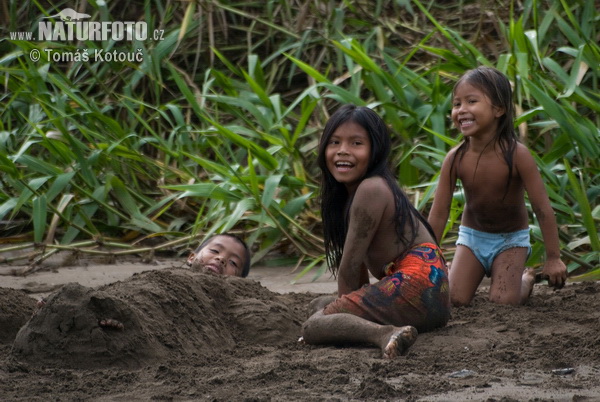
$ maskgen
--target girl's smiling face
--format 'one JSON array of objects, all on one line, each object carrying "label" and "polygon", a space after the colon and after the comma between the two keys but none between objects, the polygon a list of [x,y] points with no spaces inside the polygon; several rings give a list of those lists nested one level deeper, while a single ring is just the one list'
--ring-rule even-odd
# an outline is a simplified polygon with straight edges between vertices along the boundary
[{"label": "girl's smiling face", "polygon": [[493,138],[496,134],[498,127],[498,119],[504,114],[504,110],[493,105],[489,97],[483,91],[467,82],[463,82],[456,87],[454,94],[452,112],[451,116],[454,124],[464,136],[471,136],[481,138],[485,140]]},{"label": "girl's smiling face", "polygon": [[339,126],[333,133],[329,139],[326,146],[325,155],[327,169],[337,181],[344,184],[347,188],[349,193],[353,193],[366,174],[368,170],[371,153],[371,142],[368,134],[364,127],[352,121],[347,121]]},{"label": "girl's smiling face", "polygon": [[245,264],[245,258],[246,252],[244,247],[237,239],[227,236],[215,236],[199,251],[190,253],[187,262],[192,268],[223,275],[236,276],[242,276],[242,272]]}]

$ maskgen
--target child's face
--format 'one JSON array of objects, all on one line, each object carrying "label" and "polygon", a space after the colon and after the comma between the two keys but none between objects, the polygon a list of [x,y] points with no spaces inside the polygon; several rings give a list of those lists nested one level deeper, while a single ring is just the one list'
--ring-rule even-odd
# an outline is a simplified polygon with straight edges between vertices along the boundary
[{"label": "child's face", "polygon": [[371,153],[371,142],[367,132],[360,124],[349,121],[340,125],[333,133],[326,146],[325,155],[327,168],[337,181],[346,185],[350,193],[354,192],[368,170]]},{"label": "child's face", "polygon": [[454,95],[451,117],[454,124],[464,136],[489,136],[493,137],[496,133],[498,125],[498,118],[505,113],[502,109],[493,105],[489,97],[479,89],[473,86],[467,82],[463,82],[456,87]]},{"label": "child's face", "polygon": [[187,262],[194,269],[198,269],[205,272],[210,272],[223,275],[236,276],[241,276],[245,263],[245,256],[246,254],[244,246],[234,238],[227,236],[214,236],[198,253],[192,252],[189,256]]}]

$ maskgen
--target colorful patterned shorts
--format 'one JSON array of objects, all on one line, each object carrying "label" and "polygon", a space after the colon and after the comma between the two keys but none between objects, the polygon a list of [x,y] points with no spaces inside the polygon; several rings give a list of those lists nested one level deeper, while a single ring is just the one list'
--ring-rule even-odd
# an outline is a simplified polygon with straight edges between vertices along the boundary
[{"label": "colorful patterned shorts", "polygon": [[357,290],[339,298],[325,307],[324,314],[346,313],[355,315],[376,323],[397,326],[413,325],[420,332],[444,326],[450,318],[450,304],[447,267],[441,251],[436,245],[429,243],[424,243],[414,247],[397,260],[387,265],[385,269],[386,276],[376,283],[368,284]]}]

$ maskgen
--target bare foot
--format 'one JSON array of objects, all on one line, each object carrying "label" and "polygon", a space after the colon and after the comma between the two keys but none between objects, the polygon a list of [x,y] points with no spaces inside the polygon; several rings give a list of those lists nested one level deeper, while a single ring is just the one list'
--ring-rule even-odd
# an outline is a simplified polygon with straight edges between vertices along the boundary
[{"label": "bare foot", "polygon": [[124,324],[117,320],[113,319],[100,319],[98,323],[100,327],[107,328],[111,328],[121,330],[125,329],[124,328]]},{"label": "bare foot", "polygon": [[[534,269],[530,267],[526,267],[522,275],[522,294],[526,298],[530,298],[533,288],[534,284],[535,284],[537,279],[536,277],[536,273]],[[521,301],[524,302],[524,300]]]},{"label": "bare foot", "polygon": [[391,359],[396,357],[405,353],[408,349],[415,341],[417,337],[417,331],[414,327],[410,326],[406,326],[395,329],[391,335],[387,344],[384,349],[383,353],[383,357]]}]

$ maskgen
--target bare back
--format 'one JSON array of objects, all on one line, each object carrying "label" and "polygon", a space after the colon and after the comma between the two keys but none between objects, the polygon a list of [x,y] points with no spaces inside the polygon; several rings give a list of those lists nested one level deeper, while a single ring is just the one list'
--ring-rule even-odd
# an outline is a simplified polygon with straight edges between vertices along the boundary
[{"label": "bare back", "polygon": [[[396,231],[394,217],[395,207],[393,193],[383,178],[379,177],[373,177],[364,180],[357,189],[355,196],[350,207],[350,219],[348,231],[340,268],[340,274],[350,266],[356,267],[356,264],[364,264],[374,277],[381,279],[384,275],[383,269],[388,263],[393,261],[407,249],[398,237]],[[414,244],[427,242],[435,243],[432,237],[420,221],[419,228]],[[407,233],[406,237],[410,237]]]}]

